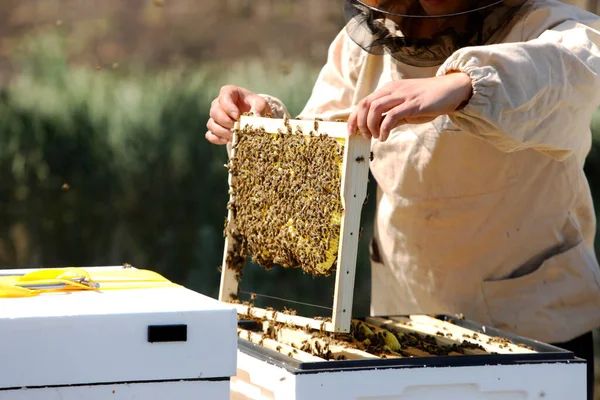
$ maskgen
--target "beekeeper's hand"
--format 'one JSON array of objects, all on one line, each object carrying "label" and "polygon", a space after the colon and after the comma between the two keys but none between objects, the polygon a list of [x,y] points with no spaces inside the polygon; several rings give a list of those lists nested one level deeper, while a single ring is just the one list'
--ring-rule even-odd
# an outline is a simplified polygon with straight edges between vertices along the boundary
[{"label": "beekeeper's hand", "polygon": [[212,102],[209,114],[210,118],[207,124],[208,131],[205,136],[210,143],[222,145],[228,143],[232,137],[231,129],[233,128],[235,123],[243,113],[252,112],[258,116],[265,116],[272,113],[270,106],[264,98],[259,95],[237,86],[228,85],[221,88],[219,96]]},{"label": "beekeeper's hand", "polygon": [[350,135],[355,134],[357,129],[368,139],[374,137],[382,141],[387,140],[391,130],[400,125],[408,123],[412,124],[429,122],[441,115],[448,114],[454,111],[464,102],[470,99],[472,92],[472,83],[470,77],[466,74],[458,72],[437,77],[417,79],[410,79],[394,81],[384,86],[359,102],[348,119],[348,129]]}]

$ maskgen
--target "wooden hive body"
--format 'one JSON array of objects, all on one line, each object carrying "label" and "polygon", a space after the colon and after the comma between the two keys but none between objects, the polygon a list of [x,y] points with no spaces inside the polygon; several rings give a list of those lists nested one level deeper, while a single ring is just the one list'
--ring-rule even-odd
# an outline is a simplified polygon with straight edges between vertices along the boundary
[{"label": "wooden hive body", "polygon": [[[420,315],[372,317],[352,320],[352,335],[313,331],[302,326],[303,321],[290,319],[286,325],[267,319],[261,321],[258,317],[265,314],[265,310],[249,306],[246,312],[249,319],[238,321],[238,373],[231,381],[231,399],[260,400],[284,398],[300,400],[337,398],[363,400],[368,399],[474,399],[478,400],[540,398],[561,400],[566,398],[583,400],[586,396],[585,360],[574,357],[572,352],[453,316],[443,315],[432,316]],[[385,330],[393,334],[401,344],[391,351],[378,351],[366,342],[375,339]],[[364,324],[373,331],[369,339],[363,340],[355,323]]]},{"label": "wooden hive body", "polygon": [[[229,399],[229,379],[236,374],[237,337],[236,332],[237,315],[233,307],[169,281],[152,271],[120,266],[104,267],[13,269],[0,271],[0,341],[5,344],[3,362],[0,372],[0,400],[149,399],[174,399],[183,400],[200,398]],[[95,284],[86,290],[76,286],[66,286],[65,282],[81,282],[84,278]]]},{"label": "wooden hive body", "polygon": [[[241,277],[239,265],[234,265],[233,255],[238,243],[231,233],[236,231],[236,212],[231,205],[236,203],[236,194],[231,188],[235,187],[236,179],[231,171],[235,166],[237,147],[242,141],[242,135],[250,130],[259,130],[276,138],[285,135],[293,135],[304,140],[308,144],[326,138],[332,143],[331,138],[340,145],[340,164],[339,195],[341,210],[335,255],[335,271],[336,275],[332,319],[321,327],[325,330],[335,332],[349,332],[350,328],[361,213],[367,191],[370,148],[370,142],[359,135],[347,136],[347,124],[343,122],[332,122],[278,119],[244,116],[236,123],[231,154],[229,182],[231,196],[228,217],[219,296],[220,301],[236,300],[238,291],[238,282]],[[314,174],[309,177],[316,182],[321,178],[320,174]],[[289,200],[289,194],[281,193],[281,201]],[[322,171],[323,177],[333,172],[329,169]],[[274,155],[262,154],[264,160]],[[289,252],[293,253],[295,247],[291,243]],[[293,228],[289,227],[275,226],[276,229]],[[331,269],[327,269],[318,273],[326,274]],[[332,221],[321,221],[325,226]],[[242,262],[238,256],[237,264]],[[239,203],[236,207],[244,206]],[[324,209],[329,205],[323,204]],[[318,203],[320,199],[313,199]],[[298,241],[303,240],[301,236]]]}]

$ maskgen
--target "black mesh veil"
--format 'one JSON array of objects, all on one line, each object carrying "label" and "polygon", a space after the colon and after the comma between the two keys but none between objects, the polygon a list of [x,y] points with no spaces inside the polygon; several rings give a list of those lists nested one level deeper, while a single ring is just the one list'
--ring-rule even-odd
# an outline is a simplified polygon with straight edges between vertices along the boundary
[{"label": "black mesh veil", "polygon": [[[424,0],[347,0],[344,11],[347,33],[354,42],[369,53],[379,55],[387,53],[399,61],[412,66],[423,67],[439,66],[454,52],[462,47],[486,44],[511,18],[525,2],[526,0],[485,0],[465,0],[469,3],[465,7],[443,15],[430,15],[425,10]],[[427,0],[447,3],[457,0]]]}]

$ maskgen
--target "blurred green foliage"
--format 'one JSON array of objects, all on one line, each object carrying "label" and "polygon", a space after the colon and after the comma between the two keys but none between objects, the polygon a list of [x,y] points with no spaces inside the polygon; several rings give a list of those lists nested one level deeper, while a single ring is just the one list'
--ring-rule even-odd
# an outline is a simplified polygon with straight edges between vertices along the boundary
[{"label": "blurred green foliage", "polygon": [[[209,144],[204,138],[210,104],[223,84],[236,84],[260,93],[268,93],[283,99],[293,116],[300,112],[309,96],[319,70],[302,63],[266,65],[256,61],[241,61],[235,64],[203,64],[200,68],[153,72],[119,66],[96,70],[67,64],[65,41],[59,34],[46,34],[25,39],[13,61],[20,72],[0,93],[0,263],[4,267],[30,267],[60,265],[92,266],[130,263],[137,267],[155,270],[175,281],[213,297],[217,297],[223,248],[222,235],[227,199],[226,148]],[[273,269],[269,272],[249,263],[241,283],[242,290],[332,307],[334,278],[312,278],[298,270]],[[364,210],[356,280],[354,315],[363,315],[369,312],[370,275],[368,257],[368,241],[371,237],[374,206],[374,183],[371,178],[370,201]],[[586,169],[595,200],[600,197],[600,113],[592,121],[594,141]],[[293,307],[303,314],[328,315],[329,310],[259,298],[255,303],[260,306]]]},{"label": "blurred green foliage", "polygon": [[[3,267],[29,267],[59,265],[117,265],[127,262],[137,267],[155,270],[175,281],[213,297],[217,296],[223,250],[223,230],[227,199],[226,148],[208,143],[204,137],[210,104],[223,84],[236,84],[257,92],[271,94],[283,99],[294,116],[300,112],[309,96],[319,70],[302,64],[265,66],[258,62],[204,65],[201,69],[154,72],[139,70],[78,68],[67,64],[65,42],[58,34],[26,39],[15,59],[21,72],[0,94],[0,259]],[[250,264],[241,283],[242,290],[251,291],[331,306],[334,278],[312,278],[298,270],[275,269],[268,272]],[[364,298],[356,312],[368,313],[368,265],[366,252],[362,250],[356,295]],[[298,306],[297,311],[326,315],[330,311]],[[266,304],[277,307],[292,306],[268,300]],[[365,234],[361,243],[364,249],[369,236]]]}]

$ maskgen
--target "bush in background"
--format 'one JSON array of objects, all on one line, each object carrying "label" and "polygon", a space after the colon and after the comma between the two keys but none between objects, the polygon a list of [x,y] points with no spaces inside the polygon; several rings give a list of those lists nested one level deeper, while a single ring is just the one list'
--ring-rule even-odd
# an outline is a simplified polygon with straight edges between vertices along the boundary
[{"label": "bush in background", "polygon": [[[45,35],[25,41],[17,58],[21,72],[0,94],[0,264],[5,267],[27,267],[58,265],[107,265],[128,262],[138,267],[155,270],[175,281],[213,297],[217,296],[223,248],[222,230],[226,213],[227,194],[226,153],[223,147],[209,144],[204,138],[210,103],[223,84],[236,84],[257,92],[272,94],[284,100],[293,116],[300,112],[310,94],[318,69],[297,63],[264,65],[257,61],[240,62],[235,64],[206,64],[195,70],[171,70],[158,73],[132,69],[125,71],[118,67],[97,70],[67,65],[63,37],[55,35]],[[312,278],[297,270],[275,269],[267,271],[249,264],[241,284],[242,290],[290,299],[299,299],[328,307],[332,304],[334,278]],[[364,232],[360,244],[355,293],[355,315],[368,314],[370,279],[367,244],[372,234],[373,199],[363,212]],[[595,198],[600,198],[600,113],[593,120],[594,144],[585,169]],[[327,315],[328,310],[298,304],[297,311],[308,314]],[[258,299],[257,305],[291,306],[273,299]],[[370,198],[374,199],[374,183],[371,179]]]},{"label": "bush in background", "polygon": [[[222,234],[228,198],[225,147],[208,144],[204,137],[210,104],[223,84],[236,84],[258,92],[273,94],[284,100],[294,116],[300,112],[309,96],[318,70],[301,64],[266,66],[256,62],[206,65],[198,70],[182,70],[151,73],[142,70],[123,72],[119,68],[94,70],[67,66],[62,37],[50,35],[26,41],[18,58],[22,71],[0,94],[0,241],[0,262],[6,267],[65,265],[110,265],[128,262],[139,268],[153,269],[176,281],[213,297],[217,296],[223,248]],[[242,280],[242,289],[289,298],[313,298],[313,302],[331,306],[333,279],[314,279],[295,271],[272,270],[268,272],[251,265]],[[368,277],[368,265],[363,254],[360,278]],[[366,287],[356,293],[364,296]]]}]

